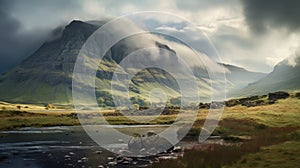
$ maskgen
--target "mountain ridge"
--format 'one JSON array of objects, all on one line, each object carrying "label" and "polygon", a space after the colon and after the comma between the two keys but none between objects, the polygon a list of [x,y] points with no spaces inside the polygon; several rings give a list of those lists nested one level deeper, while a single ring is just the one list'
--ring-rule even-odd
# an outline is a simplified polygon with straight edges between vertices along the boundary
[{"label": "mountain ridge", "polygon": [[[79,52],[82,46],[86,41],[90,35],[107,21],[100,21],[96,24],[88,23],[76,20],[74,20],[65,27],[60,36],[54,39],[47,41],[43,44],[29,57],[0,77],[0,100],[11,102],[40,103],[72,104],[72,93],[71,89],[73,68]],[[140,37],[133,37],[128,39],[122,40],[113,46],[105,55],[101,64],[99,65],[100,69],[97,70],[96,87],[96,95],[105,97],[104,106],[106,101],[111,103],[111,98],[106,98],[109,97],[109,90],[111,86],[109,82],[114,72],[114,69],[126,55],[137,49],[144,47],[139,41],[148,42],[157,47],[168,51],[172,53],[176,56],[176,49],[172,48],[167,44],[157,41],[153,41],[142,36]],[[138,96],[142,93],[144,94],[149,92],[151,88],[160,87],[159,84],[163,85],[163,89],[171,96],[175,97],[180,95],[178,89],[176,82],[168,73],[158,69],[147,69],[135,77],[131,82],[130,88],[132,92],[132,96]],[[245,82],[252,82],[256,80],[257,73],[251,72],[241,68],[224,64],[224,68],[231,69],[229,76],[233,74],[237,75],[241,74],[246,76],[253,75]],[[205,88],[204,90],[208,90],[209,85],[206,81],[210,79],[204,79],[199,78],[199,84]],[[245,83],[238,83],[237,77],[229,77],[230,83],[234,86]],[[124,86],[120,85],[118,94],[122,97],[122,91]],[[207,78],[206,71],[201,69],[202,77]]]},{"label": "mountain ridge", "polygon": [[[300,73],[299,75],[300,69],[300,59],[299,57],[293,58],[290,57],[282,61],[276,65],[274,66],[273,71],[263,78],[257,81],[250,84],[246,87],[241,90],[241,92],[245,93],[247,95],[261,94],[265,94],[269,92],[279,91],[280,90],[287,91],[291,91],[295,90],[300,89]],[[295,64],[293,65],[289,64],[289,59],[295,59]]]}]

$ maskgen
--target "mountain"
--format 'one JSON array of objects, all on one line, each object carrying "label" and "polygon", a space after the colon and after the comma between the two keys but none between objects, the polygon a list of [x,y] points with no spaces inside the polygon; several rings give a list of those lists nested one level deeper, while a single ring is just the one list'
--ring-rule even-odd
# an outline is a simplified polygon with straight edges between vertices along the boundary
[{"label": "mountain", "polygon": [[[80,50],[91,34],[108,21],[99,21],[85,22],[74,20],[62,30],[63,31],[50,40],[46,41],[35,53],[23,61],[18,65],[0,77],[0,100],[9,102],[38,103],[72,104],[72,79],[74,66]],[[175,78],[179,78],[180,81],[188,81],[191,77],[185,74],[186,70],[176,66],[179,60],[177,55],[178,51],[182,55],[180,48],[184,47],[183,44],[175,42],[154,34],[139,34],[121,40],[108,50],[96,70],[95,87],[95,92],[100,106],[114,106],[111,94],[111,81],[114,74],[121,76],[137,70],[129,67],[116,70],[119,64],[131,53],[148,47],[157,49],[141,53],[137,53],[136,62],[143,62],[143,58],[150,57],[153,65],[158,62],[168,66],[178,71],[176,77],[166,71],[155,67],[144,69],[140,71],[129,81],[130,99],[135,103],[144,105],[148,103],[149,95],[154,88],[160,88],[164,90],[168,99],[176,98],[181,96],[178,84]],[[238,88],[255,81],[264,74],[250,72],[235,66],[215,63],[209,66],[219,67],[224,66],[226,70],[227,81],[232,88]],[[193,65],[192,70],[196,77],[197,84],[201,91],[202,101],[209,97],[211,91],[208,72],[202,65]],[[116,90],[115,94],[122,100],[128,94],[124,94],[126,87],[122,82],[118,82],[113,84]],[[85,81],[80,81],[82,87],[89,84]],[[135,64],[135,61],[128,61],[127,65]],[[195,93],[198,91],[191,88],[189,92]],[[87,69],[93,66],[85,65]],[[221,83],[223,81],[214,81]],[[243,79],[243,81],[238,80]]]},{"label": "mountain", "polygon": [[[0,100],[12,102],[35,103],[47,103],[72,104],[72,91],[71,93],[73,69],[78,54],[82,46],[93,32],[106,22],[84,22],[75,20],[65,27],[61,34],[61,36],[50,41],[45,42],[33,55],[29,57],[17,66],[0,77]],[[111,86],[110,81],[118,64],[131,52],[147,47],[154,47],[166,50],[173,54],[172,58],[166,59],[162,57],[169,55],[163,53],[159,53],[161,58],[156,61],[163,61],[176,62],[176,52],[167,45],[155,40],[142,35],[138,35],[120,41],[111,48],[105,55],[103,60],[97,69],[96,88],[96,94],[99,98],[100,103],[107,105],[112,105],[112,99],[110,95]],[[172,76],[160,69],[154,68],[149,68],[143,70],[134,77],[131,82],[130,88],[132,96],[143,96],[153,88],[157,87],[161,87],[172,97],[179,97],[178,85]],[[124,96],[124,86],[116,86],[119,96]],[[203,80],[199,80],[205,87],[210,87]]]},{"label": "mountain", "polygon": [[77,54],[86,40],[97,28],[96,26],[89,24],[83,24],[83,22],[77,21],[73,21],[64,29],[60,37],[51,41],[46,42],[31,56],[25,60],[19,65],[2,76],[0,80],[0,94],[1,100],[14,102],[37,103],[57,103],[68,104],[71,99],[71,93],[72,73]]},{"label": "mountain", "polygon": [[266,76],[267,74],[259,72],[255,72],[249,71],[243,68],[237,66],[221,63],[218,64],[222,65],[226,69],[225,73],[227,82],[227,86],[226,86],[228,90],[229,96],[233,93],[236,92],[245,87],[249,84],[253,82],[257,81]]},{"label": "mountain", "polygon": [[245,95],[250,95],[265,94],[271,92],[282,90],[283,90],[287,91],[300,89],[300,58],[298,57],[290,57],[277,64],[274,68],[272,72],[265,77],[261,79],[256,82],[250,84],[246,87],[239,91]]}]

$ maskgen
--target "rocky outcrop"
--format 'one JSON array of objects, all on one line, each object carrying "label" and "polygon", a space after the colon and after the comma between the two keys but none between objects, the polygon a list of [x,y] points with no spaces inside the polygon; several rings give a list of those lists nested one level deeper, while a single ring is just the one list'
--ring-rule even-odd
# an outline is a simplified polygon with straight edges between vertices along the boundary
[{"label": "rocky outcrop", "polygon": [[277,92],[271,93],[268,94],[268,100],[272,100],[275,101],[279,99],[284,99],[289,97],[291,95],[289,93],[281,91]]}]

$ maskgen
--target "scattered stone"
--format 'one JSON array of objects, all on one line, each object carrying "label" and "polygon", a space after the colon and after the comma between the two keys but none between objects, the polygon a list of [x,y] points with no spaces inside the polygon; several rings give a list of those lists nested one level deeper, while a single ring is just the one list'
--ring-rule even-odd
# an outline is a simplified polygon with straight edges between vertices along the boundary
[{"label": "scattered stone", "polygon": [[70,155],[74,155],[76,153],[70,152],[69,153]]},{"label": "scattered stone", "polygon": [[63,156],[66,158],[70,158],[72,156],[67,155]]},{"label": "scattered stone", "polygon": [[107,157],[107,160],[110,161],[114,160],[114,158],[112,157]]},{"label": "scattered stone", "polygon": [[104,166],[103,165],[99,165],[98,168],[104,168]]},{"label": "scattered stone", "polygon": [[130,163],[127,161],[123,161],[122,164],[124,165],[128,165]]},{"label": "scattered stone", "polygon": [[114,166],[117,165],[117,162],[108,162],[109,167],[110,166]]},{"label": "scattered stone", "polygon": [[88,160],[88,158],[86,157],[84,157],[80,159],[84,162],[87,162]]},{"label": "scattered stone", "polygon": [[101,152],[103,151],[97,151],[94,153],[99,154],[103,153]]},{"label": "scattered stone", "polygon": [[176,160],[178,158],[175,156],[160,156],[159,159],[164,160]]},{"label": "scattered stone", "polygon": [[128,157],[124,157],[123,160],[131,162],[133,159]]},{"label": "scattered stone", "polygon": [[179,146],[174,146],[173,148],[173,152],[177,153],[182,151],[181,147]]}]

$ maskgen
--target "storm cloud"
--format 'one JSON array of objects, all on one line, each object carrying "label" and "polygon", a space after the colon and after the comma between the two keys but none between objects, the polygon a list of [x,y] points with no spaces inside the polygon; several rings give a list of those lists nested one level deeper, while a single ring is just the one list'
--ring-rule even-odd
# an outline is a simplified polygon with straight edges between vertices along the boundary
[{"label": "storm cloud", "polygon": [[286,1],[280,0],[242,0],[243,7],[244,11],[244,15],[248,24],[253,31],[259,33],[263,33],[269,29],[276,28],[283,28],[289,31],[300,31],[300,0],[284,0]]},{"label": "storm cloud", "polygon": [[41,43],[45,38],[45,31],[41,30],[23,31],[21,23],[16,19],[10,11],[13,4],[9,1],[4,0],[0,2],[0,19],[1,17],[0,24],[0,54],[1,58],[0,67],[0,72],[3,72],[18,63],[27,56],[31,54]]},{"label": "storm cloud", "polygon": [[[275,64],[294,53],[294,48],[298,48],[300,42],[299,38],[300,22],[300,1],[294,0],[288,0],[284,1],[278,0],[215,0],[207,1],[191,0],[187,1],[175,0],[147,0],[143,1],[133,0],[127,0],[121,1],[113,0],[109,1],[105,0],[90,0],[86,1],[76,0],[53,0],[49,1],[43,0],[0,0],[0,69],[0,73],[7,71],[32,54],[41,44],[49,39],[52,30],[58,27],[62,28],[74,19],[83,21],[94,20],[102,20],[106,18],[110,18],[143,11],[159,11],[173,13],[188,20],[205,32],[215,45],[223,57],[223,62],[244,67],[251,70],[259,71],[270,72]],[[182,31],[185,25],[174,27],[176,25],[166,25],[163,20],[152,21],[153,26],[165,28],[167,33],[171,34],[176,33],[173,29],[178,29],[175,31]],[[202,43],[200,39],[192,39],[187,43],[196,43],[206,49],[206,45]],[[207,55],[212,56],[211,52],[207,50]],[[162,21],[164,25],[160,25]]]},{"label": "storm cloud", "polygon": [[73,9],[79,8],[80,4],[76,1],[72,1],[68,0],[62,2],[58,0],[50,1],[46,1],[30,0],[26,1],[18,0],[0,0],[0,56],[1,60],[0,65],[0,74],[8,70],[13,67],[32,54],[36,50],[47,40],[52,39],[53,32],[57,31],[61,25],[65,25],[70,21],[73,16],[68,15],[75,11],[79,11]]}]

